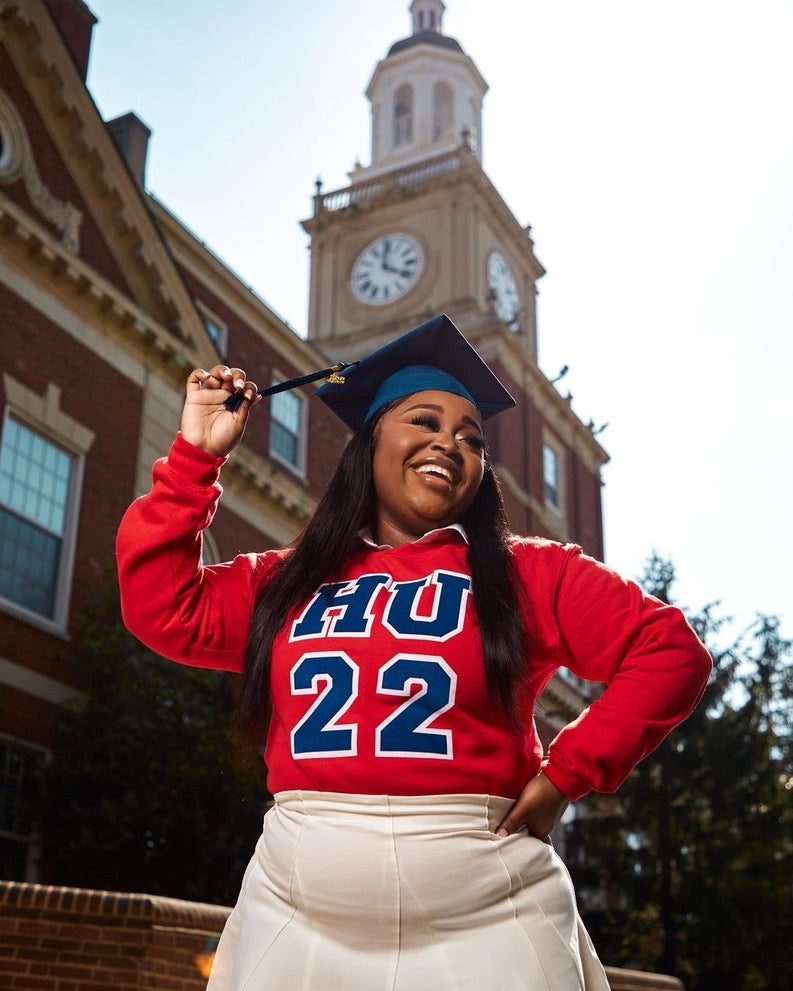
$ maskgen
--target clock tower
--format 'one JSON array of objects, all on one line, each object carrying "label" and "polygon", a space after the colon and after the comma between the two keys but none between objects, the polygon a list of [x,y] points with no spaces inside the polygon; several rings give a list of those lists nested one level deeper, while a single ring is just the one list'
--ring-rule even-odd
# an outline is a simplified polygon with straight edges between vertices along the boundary
[{"label": "clock tower", "polygon": [[490,455],[497,464],[512,525],[517,531],[579,541],[594,555],[602,557],[602,527],[600,507],[600,467],[608,459],[589,427],[584,426],[537,365],[536,284],[545,272],[535,254],[529,227],[519,224],[482,168],[482,104],[488,85],[459,42],[443,33],[444,0],[411,0],[412,33],[394,44],[375,68],[365,93],[371,105],[371,164],[352,168],[347,187],[326,193],[317,182],[313,216],[302,223],[312,240],[308,337],[332,360],[351,360],[364,355],[434,315],[445,311],[519,400],[517,409],[496,419],[489,431]]}]

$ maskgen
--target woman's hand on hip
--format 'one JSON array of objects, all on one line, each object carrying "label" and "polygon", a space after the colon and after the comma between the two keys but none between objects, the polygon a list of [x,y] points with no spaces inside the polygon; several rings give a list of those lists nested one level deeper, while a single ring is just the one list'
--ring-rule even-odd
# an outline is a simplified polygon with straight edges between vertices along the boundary
[{"label": "woman's hand on hip", "polygon": [[547,843],[551,843],[550,834],[561,818],[569,802],[565,795],[541,772],[537,776],[530,780],[496,830],[497,835],[507,836],[523,826],[527,827],[529,834]]},{"label": "woman's hand on hip", "polygon": [[[185,402],[182,413],[180,429],[184,439],[199,448],[217,457],[225,457],[242,438],[250,408],[261,400],[256,384],[248,379],[243,370],[222,365],[216,365],[209,371],[194,368],[187,380]],[[238,409],[232,412],[225,408],[224,404],[227,398],[237,393],[243,394],[243,400]]]}]

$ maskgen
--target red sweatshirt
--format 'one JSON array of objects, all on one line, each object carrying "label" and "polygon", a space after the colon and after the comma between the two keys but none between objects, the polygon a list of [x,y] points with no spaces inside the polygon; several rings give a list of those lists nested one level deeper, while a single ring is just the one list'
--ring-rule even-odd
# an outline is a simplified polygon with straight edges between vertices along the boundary
[{"label": "red sweatshirt", "polygon": [[[510,729],[488,695],[464,535],[459,528],[444,528],[397,548],[379,548],[362,541],[342,580],[324,585],[294,612],[274,643],[271,671],[272,719],[265,753],[270,791],[301,789],[363,794],[428,794],[483,793],[515,797],[540,769],[572,801],[592,790],[613,792],[630,772],[698,703],[711,668],[711,659],[679,610],[652,598],[573,546],[532,538],[513,538],[512,551],[526,594],[531,645],[523,691],[528,730],[519,735]],[[224,565],[201,566],[201,531],[210,524],[222,489],[217,481],[223,462],[177,437],[167,458],[155,463],[153,491],[134,502],[122,519],[117,546],[123,617],[129,629],[156,652],[181,663],[234,671],[241,670],[254,600],[281,551],[243,555]],[[531,718],[534,700],[560,666],[583,678],[608,684],[601,697],[556,736],[544,758]]]}]

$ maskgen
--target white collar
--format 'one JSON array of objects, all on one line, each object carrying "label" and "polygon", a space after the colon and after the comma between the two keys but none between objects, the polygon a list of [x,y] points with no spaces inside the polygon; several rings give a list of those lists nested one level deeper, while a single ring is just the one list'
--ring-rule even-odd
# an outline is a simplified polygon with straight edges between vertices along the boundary
[{"label": "white collar", "polygon": [[[444,535],[452,531],[458,532],[465,542],[468,543],[468,539],[463,525],[459,523],[455,523],[448,526],[434,529],[428,532],[421,537],[409,543],[416,544],[430,542],[436,542],[442,539]],[[393,546],[388,544],[376,544],[369,528],[365,527],[359,532],[358,536],[369,546],[374,549],[380,550],[393,549]]]}]

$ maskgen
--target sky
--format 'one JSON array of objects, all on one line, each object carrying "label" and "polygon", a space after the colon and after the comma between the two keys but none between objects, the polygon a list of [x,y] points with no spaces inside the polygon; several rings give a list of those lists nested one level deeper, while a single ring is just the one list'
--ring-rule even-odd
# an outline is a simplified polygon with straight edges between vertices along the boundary
[{"label": "sky", "polygon": [[[482,140],[484,169],[521,225],[531,224],[536,253],[547,271],[538,286],[539,366],[552,379],[564,364],[571,369],[557,386],[583,421],[607,426],[598,437],[612,459],[603,471],[606,563],[633,579],[654,550],[675,562],[678,602],[691,610],[718,600],[735,634],[759,612],[781,615],[783,633],[793,637],[793,526],[793,389],[793,27],[793,0],[447,0],[443,32],[457,39],[488,82]],[[370,163],[370,120],[365,85],[392,43],[411,32],[406,0],[87,0],[97,18],[87,83],[106,120],[133,109],[152,130],[145,185],[301,336],[307,329],[308,239],[298,222],[310,216],[316,178],[326,192],[344,187],[355,161]]]}]

